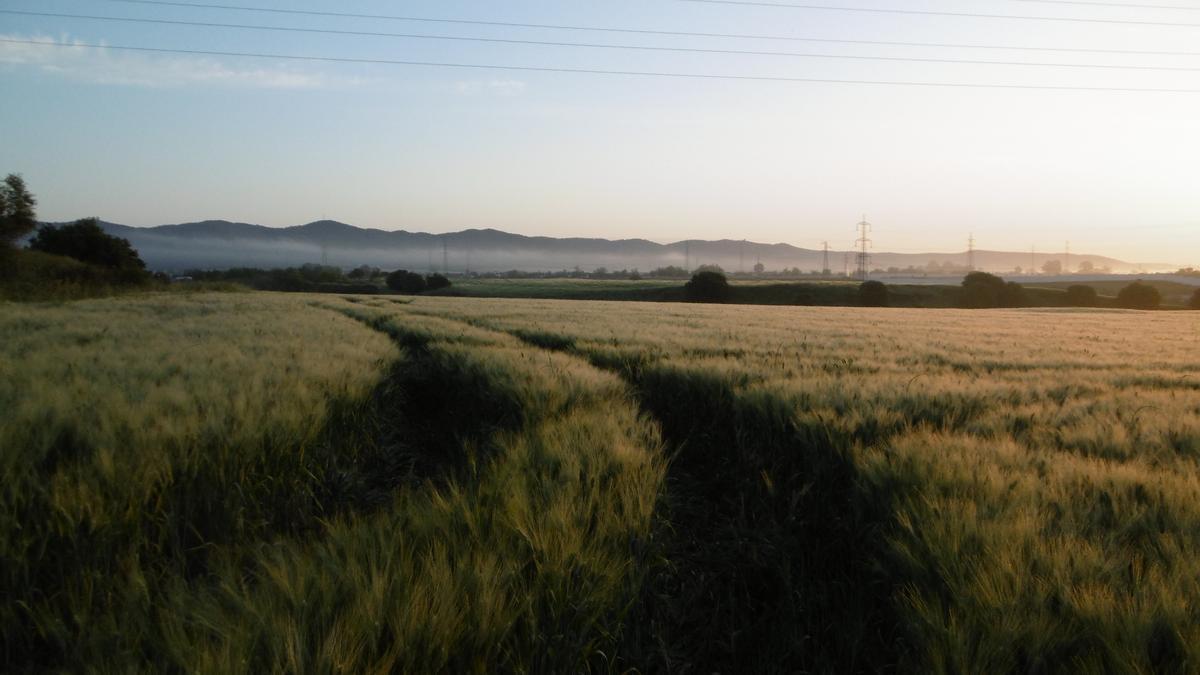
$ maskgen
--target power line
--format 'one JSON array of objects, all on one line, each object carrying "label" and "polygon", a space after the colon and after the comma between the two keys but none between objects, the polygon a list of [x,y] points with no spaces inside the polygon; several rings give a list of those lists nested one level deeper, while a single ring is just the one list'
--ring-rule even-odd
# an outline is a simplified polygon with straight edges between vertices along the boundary
[{"label": "power line", "polygon": [[856,242],[856,247],[860,249],[857,255],[857,277],[864,281],[869,280],[871,259],[870,252],[872,241],[869,236],[873,228],[864,215],[863,220],[856,226],[859,232],[859,238]]},{"label": "power line", "polygon": [[1141,88],[978,83],[814,78],[653,71],[640,71],[534,66],[524,66],[359,58],[160,48],[80,43],[64,43],[2,38],[0,43],[33,45],[47,47],[95,49],[208,56],[217,56],[322,62],[506,71],[670,78],[705,80],[751,81],[758,82],[899,86],[1044,91],[1200,94],[1200,89]]},{"label": "power line", "polygon": [[114,2],[130,4],[253,12],[333,18],[350,18],[407,22],[496,27],[679,37],[689,37],[842,44],[936,48],[1008,50],[1015,51],[1041,51],[1067,53],[1093,53],[1139,55],[1200,56],[1200,52],[1152,50],[1133,50],[1022,46],[839,39],[757,34],[682,31],[551,24],[437,18],[288,9],[170,1],[166,0],[93,0],[103,2]]},{"label": "power line", "polygon": [[818,11],[863,13],[898,15],[989,19],[1100,24],[1128,25],[1162,27],[1176,27],[1195,28],[1200,27],[1200,23],[1153,21],[1068,17],[1057,17],[997,14],[880,8],[816,5],[750,0],[676,0],[682,2],[723,5],[747,6]]},{"label": "power line", "polygon": [[698,48],[589,43],[421,34],[398,33],[276,26],[125,17],[116,17],[0,9],[1,14],[130,23],[285,32],[465,42],[496,43],[510,45],[540,46],[712,54],[743,56],[759,56],[947,64],[1122,70],[1184,72],[1200,72],[1198,67],[1172,67],[1100,64],[1060,63],[882,56]]},{"label": "power line", "polygon": [[1021,2],[1043,4],[1121,8],[1165,10],[1196,11],[1200,11],[1200,7],[1194,6],[1181,6],[1148,4],[1099,2],[1087,0],[1005,0],[1011,2]]}]

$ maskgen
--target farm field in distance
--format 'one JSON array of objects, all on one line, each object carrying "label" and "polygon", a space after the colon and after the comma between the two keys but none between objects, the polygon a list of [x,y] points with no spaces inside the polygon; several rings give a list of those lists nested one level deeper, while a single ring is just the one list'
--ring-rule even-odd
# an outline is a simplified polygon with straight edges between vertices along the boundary
[{"label": "farm field in distance", "polygon": [[0,510],[0,657],[11,672],[677,672],[1180,673],[1200,670],[1200,359],[1200,320],[1194,313],[1072,309],[956,310],[741,306],[526,299],[183,293],[47,304],[0,304],[0,445],[4,487]]}]

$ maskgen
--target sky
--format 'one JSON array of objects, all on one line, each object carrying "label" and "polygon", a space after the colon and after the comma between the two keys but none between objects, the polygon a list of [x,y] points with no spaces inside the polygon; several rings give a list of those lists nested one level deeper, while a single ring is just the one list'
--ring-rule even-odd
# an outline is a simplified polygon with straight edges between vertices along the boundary
[{"label": "sky", "polygon": [[[1087,252],[1133,261],[1200,266],[1200,0],[1126,0],[1191,8],[1170,10],[1019,0],[823,0],[823,6],[1091,19],[1085,22],[858,12],[676,0],[459,0],[386,2],[374,0],[223,0],[222,5],[413,17],[804,38],[811,41],[628,34],[253,12],[104,0],[0,0],[0,10],[330,30],[697,49],[1068,64],[1073,67],[889,61],[531,45],[122,22],[0,13],[0,38],[41,44],[0,43],[0,173],[20,172],[39,199],[41,219],[55,221],[91,216],[138,227],[219,218],[282,227],[326,218],[379,229],[440,232],[489,227],[530,235],[676,240],[725,238],[849,249],[864,214],[872,224],[876,251],[961,252],[972,233],[980,249]],[[907,86],[515,71],[108,50],[79,46],[97,44],[186,50],[547,68],[866,81],[1194,90],[1190,93]],[[842,44],[818,40],[853,40],[1089,50],[1192,52],[1186,55]]]}]

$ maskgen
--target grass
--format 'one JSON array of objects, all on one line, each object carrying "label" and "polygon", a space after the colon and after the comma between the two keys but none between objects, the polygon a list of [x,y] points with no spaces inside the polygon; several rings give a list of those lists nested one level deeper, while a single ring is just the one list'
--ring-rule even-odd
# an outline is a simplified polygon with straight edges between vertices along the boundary
[{"label": "grass", "polygon": [[1200,327],[1192,314],[1083,310],[921,311],[482,299],[242,295],[133,296],[59,305],[0,305],[0,394],[4,481],[0,547],[6,604],[0,612],[4,659],[10,670],[256,672],[1193,672],[1200,668],[1200,562],[1200,369],[1192,352]]}]

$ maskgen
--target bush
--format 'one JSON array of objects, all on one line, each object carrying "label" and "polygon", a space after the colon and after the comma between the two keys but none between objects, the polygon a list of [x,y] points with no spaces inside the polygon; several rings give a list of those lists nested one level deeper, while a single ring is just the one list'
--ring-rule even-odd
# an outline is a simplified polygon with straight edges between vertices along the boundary
[{"label": "bush", "polygon": [[414,294],[424,292],[428,286],[426,280],[422,275],[404,270],[398,270],[388,275],[386,282],[389,289],[402,293]]},{"label": "bush", "polygon": [[1000,277],[984,272],[971,272],[963,279],[959,305],[968,308],[1024,307],[1028,304],[1024,288],[1015,282],[1006,282]]},{"label": "bush", "polygon": [[1123,308],[1148,310],[1157,309],[1161,303],[1161,293],[1155,288],[1139,280],[1125,287],[1119,292],[1117,300],[1119,306]]},{"label": "bush", "polygon": [[1093,307],[1097,305],[1098,299],[1097,291],[1092,286],[1076,285],[1072,285],[1066,291],[1066,296],[1065,301],[1068,306],[1075,307]]},{"label": "bush", "polygon": [[1028,302],[1025,290],[1021,285],[1015,282],[1009,282],[1004,285],[1000,292],[998,306],[1005,308],[1015,308],[1028,306]]},{"label": "bush", "polygon": [[53,255],[65,256],[81,262],[117,272],[117,280],[123,283],[134,283],[148,280],[146,266],[128,240],[107,234],[100,226],[96,218],[86,218],[69,225],[60,226],[46,225],[41,227],[28,246],[32,250]]},{"label": "bush", "polygon": [[858,296],[860,304],[865,307],[887,307],[889,304],[889,292],[887,287],[884,283],[872,280],[862,283],[858,290]]},{"label": "bush", "polygon": [[702,271],[695,274],[685,286],[685,292],[688,302],[718,303],[727,301],[730,296],[731,288],[724,274],[713,271]]},{"label": "bush", "polygon": [[1000,296],[1005,286],[1004,280],[994,275],[983,272],[971,272],[963,279],[960,305],[967,308],[992,308],[1000,305]]},{"label": "bush", "polygon": [[1193,294],[1189,302],[1189,307],[1194,310],[1200,310],[1200,289],[1197,289]]},{"label": "bush", "polygon": [[4,257],[4,277],[0,286],[0,299],[19,301],[35,301],[68,300],[109,295],[134,286],[121,283],[115,271],[83,263],[71,258],[29,250],[9,250],[0,246],[0,257]]},{"label": "bush", "polygon": [[451,287],[452,285],[451,281],[445,276],[439,273],[436,273],[426,276],[426,288],[430,291],[436,291]]}]

